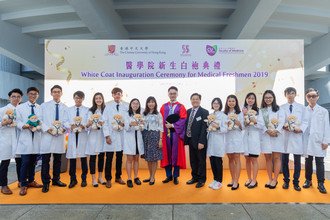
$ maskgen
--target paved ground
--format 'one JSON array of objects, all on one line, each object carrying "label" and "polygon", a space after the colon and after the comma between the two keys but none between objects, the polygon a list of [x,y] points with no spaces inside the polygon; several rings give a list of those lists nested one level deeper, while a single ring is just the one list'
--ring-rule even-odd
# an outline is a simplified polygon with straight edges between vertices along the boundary
[{"label": "paved ground", "polygon": [[[330,205],[316,204],[193,204],[177,205],[172,205],[0,205],[0,219],[31,219],[35,220],[40,219],[95,219],[160,219],[167,219],[184,220],[189,219],[193,220],[208,219],[272,219],[276,220],[283,219],[315,220],[322,219],[330,219]],[[9,182],[16,181],[16,174],[14,165],[11,165],[9,171]],[[326,177],[330,180],[330,172],[327,172]]]}]

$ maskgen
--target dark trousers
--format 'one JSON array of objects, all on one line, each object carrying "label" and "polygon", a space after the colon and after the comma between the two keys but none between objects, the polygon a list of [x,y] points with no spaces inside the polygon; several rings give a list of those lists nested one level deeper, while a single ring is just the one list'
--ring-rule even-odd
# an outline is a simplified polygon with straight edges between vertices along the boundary
[{"label": "dark trousers", "polygon": [[199,182],[205,183],[206,181],[206,147],[202,148],[204,149],[199,150],[195,148],[190,144],[189,145],[189,151],[190,163],[192,171],[191,173],[193,179],[198,181]]},{"label": "dark trousers", "polygon": [[[315,157],[316,165],[316,172],[318,183],[324,183],[324,171],[325,173],[324,164],[324,157]],[[305,176],[306,180],[312,181],[313,167],[313,156],[308,156],[305,160]]]},{"label": "dark trousers", "polygon": [[[47,154],[42,154],[42,163],[41,176],[43,184],[49,184],[51,178],[49,173],[50,169],[50,164],[51,153]],[[53,153],[53,176],[52,181],[59,181],[60,179],[60,178],[61,158],[62,154],[59,154]]]},{"label": "dark trousers", "polygon": [[35,171],[35,164],[37,156],[36,154],[28,154],[26,155],[21,155],[21,162],[20,177],[19,179],[21,183],[21,186],[28,186],[28,184],[33,182],[34,181]]},{"label": "dark trousers", "polygon": [[223,179],[223,162],[222,157],[211,156],[210,158],[210,162],[214,178],[214,180],[215,180],[222,183]]},{"label": "dark trousers", "polygon": [[22,161],[21,158],[15,158],[16,165],[16,169],[17,177],[18,182],[20,182],[20,173]]},{"label": "dark trousers", "polygon": [[0,166],[0,186],[7,186],[8,184],[8,177],[7,179],[8,172],[8,168],[10,164],[10,159],[6,160],[2,160]]},{"label": "dark trousers", "polygon": [[[105,177],[107,181],[110,181],[112,178],[112,162],[114,154],[114,152],[106,152],[106,158],[105,173]],[[116,179],[120,179],[121,178],[122,170],[122,163],[123,151],[120,151],[116,152],[116,171],[115,175]]]},{"label": "dark trousers", "polygon": [[[70,165],[69,170],[70,180],[76,180],[76,164],[77,160],[76,158],[72,158],[71,160],[70,158]],[[86,181],[86,179],[88,171],[87,159],[85,156],[84,158],[80,158],[81,164],[82,173],[81,176],[82,181]]]},{"label": "dark trousers", "polygon": [[[294,185],[298,185],[299,183],[300,174],[301,170],[301,155],[294,155],[294,168],[293,183]],[[283,177],[284,182],[289,183],[290,181],[289,161],[289,154],[282,154],[282,170],[284,178]]]},{"label": "dark trousers", "polygon": [[165,167],[166,175],[167,178],[172,178],[172,177],[176,178],[179,177],[180,172],[180,168],[179,166],[175,166],[169,165]]},{"label": "dark trousers", "polygon": [[96,157],[98,157],[98,172],[103,172],[104,168],[104,158],[105,154],[103,151],[101,154],[100,152],[98,156],[96,155],[90,155],[89,164],[90,170],[90,174],[95,174],[96,170]]}]

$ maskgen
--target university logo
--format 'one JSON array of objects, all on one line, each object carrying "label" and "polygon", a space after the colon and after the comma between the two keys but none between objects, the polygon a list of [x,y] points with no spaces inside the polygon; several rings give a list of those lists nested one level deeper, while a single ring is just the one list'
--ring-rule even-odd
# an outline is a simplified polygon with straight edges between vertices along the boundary
[{"label": "university logo", "polygon": [[114,54],[116,49],[116,45],[108,45],[108,51],[110,54]]},{"label": "university logo", "polygon": [[206,45],[206,51],[208,55],[213,56],[216,54],[217,50],[217,45],[212,45],[214,46],[208,45]]}]

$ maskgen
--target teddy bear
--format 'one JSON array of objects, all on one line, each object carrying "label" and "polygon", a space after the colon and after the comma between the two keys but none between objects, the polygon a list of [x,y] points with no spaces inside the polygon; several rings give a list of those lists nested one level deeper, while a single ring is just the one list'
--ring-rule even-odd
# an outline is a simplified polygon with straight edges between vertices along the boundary
[{"label": "teddy bear", "polygon": [[32,114],[28,116],[28,120],[26,124],[26,125],[30,126],[31,131],[34,132],[41,130],[41,122],[38,118],[37,115],[33,114]]},{"label": "teddy bear", "polygon": [[52,123],[52,127],[51,130],[52,128],[51,134],[54,136],[56,136],[64,134],[65,130],[62,125],[61,121],[56,120]]},{"label": "teddy bear", "polygon": [[238,119],[238,118],[237,114],[233,113],[229,113],[228,116],[229,119],[228,124],[228,130],[234,130],[239,128],[240,127],[235,124],[236,119],[237,121]]},{"label": "teddy bear", "polygon": [[252,109],[248,110],[247,110],[244,116],[244,121],[246,125],[254,125],[255,123],[251,121],[252,117],[255,121],[256,119],[256,111]]},{"label": "teddy bear", "polygon": [[112,123],[113,129],[117,131],[119,131],[123,130],[123,119],[121,115],[119,114],[117,114],[113,116],[114,121]]},{"label": "teddy bear", "polygon": [[76,126],[72,131],[75,133],[80,133],[82,130],[81,126],[82,118],[81,116],[78,116],[74,117],[74,124],[72,124]]},{"label": "teddy bear", "polygon": [[297,117],[294,115],[290,115],[287,117],[287,121],[284,125],[285,129],[286,127],[290,132],[294,132],[295,130],[299,129],[299,123],[297,121]]},{"label": "teddy bear", "polygon": [[102,124],[103,124],[100,119],[102,117],[98,114],[94,114],[92,115],[91,115],[89,120],[92,124],[91,128],[94,130],[98,130],[102,128]]},{"label": "teddy bear", "polygon": [[141,130],[141,132],[144,128],[144,120],[141,114],[136,114],[132,117],[134,117],[134,119],[138,124],[138,130]]},{"label": "teddy bear", "polygon": [[219,124],[220,123],[216,122],[216,116],[213,114],[211,114],[206,117],[208,118],[204,120],[207,124],[208,126],[207,131],[215,131],[219,128]]},{"label": "teddy bear", "polygon": [[12,120],[12,123],[7,126],[14,127],[17,125],[15,121],[15,111],[12,109],[7,109],[3,118],[4,121],[8,120]]}]

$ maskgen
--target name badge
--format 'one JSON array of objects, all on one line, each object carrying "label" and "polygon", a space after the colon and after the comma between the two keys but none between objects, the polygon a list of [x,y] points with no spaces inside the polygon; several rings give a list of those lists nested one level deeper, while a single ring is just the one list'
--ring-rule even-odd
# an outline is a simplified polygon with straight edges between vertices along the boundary
[{"label": "name badge", "polygon": [[202,119],[200,115],[199,117],[196,118],[196,121],[200,121]]}]

